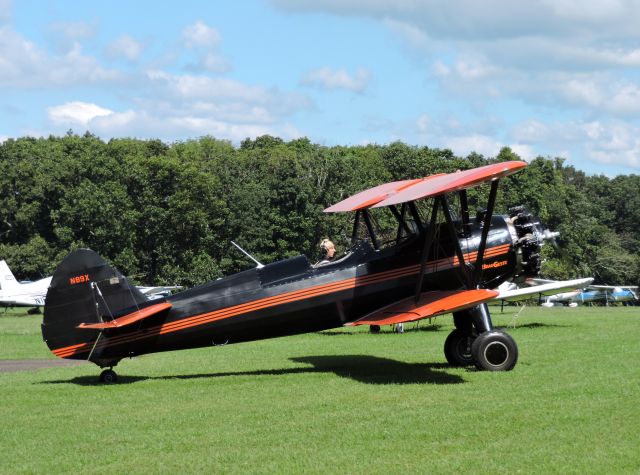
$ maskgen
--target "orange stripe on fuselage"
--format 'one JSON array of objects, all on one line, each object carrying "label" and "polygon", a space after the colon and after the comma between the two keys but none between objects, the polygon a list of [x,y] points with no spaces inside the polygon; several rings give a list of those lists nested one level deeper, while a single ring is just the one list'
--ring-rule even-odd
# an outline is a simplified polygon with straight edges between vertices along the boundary
[{"label": "orange stripe on fuselage", "polygon": [[[119,345],[138,340],[183,330],[267,308],[346,290],[408,276],[418,273],[420,265],[413,265],[376,274],[352,278],[268,297],[202,314],[192,316],[128,334],[107,339],[96,345],[96,349]],[[82,343],[52,350],[55,355],[62,358],[89,351],[95,341]],[[458,266],[458,257],[449,257],[428,262],[426,267],[428,272],[436,272]],[[487,249],[483,260],[507,253],[511,244],[506,244]],[[463,254],[465,262],[474,262],[477,257],[477,252]]]}]

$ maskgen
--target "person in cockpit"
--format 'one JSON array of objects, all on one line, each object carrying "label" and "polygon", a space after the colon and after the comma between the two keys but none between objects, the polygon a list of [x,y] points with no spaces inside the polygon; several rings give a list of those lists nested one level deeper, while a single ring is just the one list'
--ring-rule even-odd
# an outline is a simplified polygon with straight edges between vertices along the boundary
[{"label": "person in cockpit", "polygon": [[334,244],[331,240],[327,239],[323,239],[320,245],[321,260],[314,265],[318,266],[325,265],[330,263],[334,261],[336,254],[336,250]]}]

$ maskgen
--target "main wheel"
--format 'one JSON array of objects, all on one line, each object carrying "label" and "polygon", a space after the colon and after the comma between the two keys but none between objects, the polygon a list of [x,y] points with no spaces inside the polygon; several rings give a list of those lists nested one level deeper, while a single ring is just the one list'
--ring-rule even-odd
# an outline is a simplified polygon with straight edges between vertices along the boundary
[{"label": "main wheel", "polygon": [[444,344],[444,353],[448,363],[452,366],[468,366],[473,364],[474,362],[471,349],[476,335],[470,335],[458,329],[454,329],[447,337]]},{"label": "main wheel", "polygon": [[375,334],[380,333],[381,327],[378,325],[370,325],[370,332]]},{"label": "main wheel", "polygon": [[516,344],[512,337],[506,333],[494,331],[490,331],[481,334],[476,338],[471,347],[471,351],[474,362],[478,369],[492,371],[509,371],[515,367],[518,357],[518,349]]},{"label": "main wheel", "polygon": [[102,371],[100,375],[100,382],[107,384],[111,384],[116,383],[118,378],[116,372],[111,369],[107,369],[103,371]]}]

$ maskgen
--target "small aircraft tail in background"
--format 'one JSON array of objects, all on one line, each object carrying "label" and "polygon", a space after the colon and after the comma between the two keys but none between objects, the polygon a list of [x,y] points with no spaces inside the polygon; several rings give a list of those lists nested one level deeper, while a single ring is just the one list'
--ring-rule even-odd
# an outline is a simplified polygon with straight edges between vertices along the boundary
[{"label": "small aircraft tail in background", "polygon": [[0,290],[5,291],[13,291],[19,289],[21,284],[18,283],[10,269],[5,260],[0,260]]},{"label": "small aircraft tail in background", "polygon": [[5,260],[0,260],[0,306],[7,307],[40,307],[44,305],[46,295],[51,279],[50,277],[33,282],[23,283],[18,283]]}]

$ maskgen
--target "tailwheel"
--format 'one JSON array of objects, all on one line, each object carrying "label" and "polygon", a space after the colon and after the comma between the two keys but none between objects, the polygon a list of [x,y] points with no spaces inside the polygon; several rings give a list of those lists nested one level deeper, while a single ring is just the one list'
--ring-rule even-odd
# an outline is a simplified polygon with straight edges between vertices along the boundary
[{"label": "tailwheel", "polygon": [[509,371],[515,367],[518,357],[518,349],[516,344],[512,337],[506,333],[495,331],[489,331],[481,334],[476,338],[471,347],[471,351],[474,362],[478,369],[492,371]]},{"label": "tailwheel", "polygon": [[117,382],[118,378],[117,373],[111,369],[107,369],[103,371],[102,371],[100,375],[100,382],[107,384],[113,384]]},{"label": "tailwheel", "polygon": [[448,363],[452,366],[468,366],[474,364],[474,360],[472,354],[472,345],[475,339],[475,335],[464,332],[459,329],[454,329],[448,336],[444,344],[444,353]]}]

